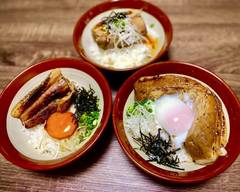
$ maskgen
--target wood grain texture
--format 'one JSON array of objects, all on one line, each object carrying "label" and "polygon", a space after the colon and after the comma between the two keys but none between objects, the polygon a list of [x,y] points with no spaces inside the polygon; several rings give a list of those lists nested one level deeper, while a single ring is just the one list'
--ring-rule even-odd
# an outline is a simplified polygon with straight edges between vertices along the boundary
[{"label": "wood grain texture", "polygon": [[[0,156],[0,191],[119,191],[211,191],[215,192],[224,191],[240,191],[240,157],[236,160],[230,168],[218,176],[201,184],[180,186],[166,184],[147,175],[133,165],[123,152],[120,147],[113,132],[113,127],[110,122],[104,135],[92,150],[82,158],[67,167],[54,171],[42,173],[24,170],[13,165]],[[69,57],[78,57],[73,47],[72,40],[72,33],[75,23],[81,14],[94,5],[102,1],[99,0],[40,0],[36,1],[30,0],[1,0],[0,7],[0,91],[20,72],[28,66],[44,59],[64,56]],[[170,0],[148,0],[160,7],[168,14],[173,25],[174,33],[173,41],[167,56],[162,60],[178,60],[191,62],[204,67],[214,72],[227,82],[240,98],[240,0]],[[106,74],[111,83],[113,91],[117,90],[126,77],[122,77],[120,82],[114,82],[114,75]]]}]

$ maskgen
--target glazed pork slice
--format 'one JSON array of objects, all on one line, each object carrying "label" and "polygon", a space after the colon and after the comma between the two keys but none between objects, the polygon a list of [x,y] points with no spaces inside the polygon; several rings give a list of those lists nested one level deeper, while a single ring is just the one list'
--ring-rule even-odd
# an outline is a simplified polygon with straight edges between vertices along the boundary
[{"label": "glazed pork slice", "polygon": [[66,80],[63,76],[61,79],[50,86],[45,92],[41,94],[33,104],[24,111],[20,117],[20,119],[23,123],[24,122],[33,116],[40,110],[44,107],[48,105],[51,101],[64,95],[69,91],[69,87],[68,80]]},{"label": "glazed pork slice", "polygon": [[19,118],[26,109],[32,105],[39,96],[40,95],[44,92],[53,84],[61,78],[62,76],[60,69],[54,69],[42,83],[31,91],[21,100],[15,105],[11,112],[12,117]]},{"label": "glazed pork slice", "polygon": [[19,118],[24,126],[27,128],[31,128],[39,124],[44,123],[51,114],[55,112],[63,112],[67,110],[70,106],[72,102],[72,97],[75,92],[75,86],[66,78],[62,74],[60,69],[53,69],[50,73],[46,79],[40,83],[40,85],[35,88],[31,91],[21,100],[15,105],[11,112],[11,115],[16,118]]},{"label": "glazed pork slice", "polygon": [[194,108],[198,113],[193,124],[191,129],[190,129],[184,145],[186,149],[191,156],[194,161],[199,164],[209,164],[215,161],[218,157],[227,154],[224,148],[227,142],[226,128],[225,125],[224,115],[221,108],[221,103],[217,98],[207,92],[205,95],[200,95],[196,98],[195,103],[200,103]]},{"label": "glazed pork slice", "polygon": [[23,121],[23,125],[24,124],[26,128],[31,128],[37,125],[45,122],[45,120],[47,120],[52,113],[57,112],[63,112],[67,110],[70,106],[72,102],[72,97],[75,92],[75,89],[73,84],[69,82],[69,87],[70,89],[65,96],[64,94],[62,98],[59,98],[52,101],[46,106],[44,107],[29,119],[25,121]]},{"label": "glazed pork slice", "polygon": [[[116,47],[121,48],[130,46],[130,45],[138,43],[136,39],[136,41],[132,40],[130,44],[125,42],[126,41],[122,41],[122,43],[116,43],[120,40],[118,35],[112,33],[112,31],[119,31],[120,30],[122,34],[126,36],[127,30],[125,28],[127,24],[124,20],[128,19],[130,21],[129,22],[136,32],[142,36],[146,36],[147,35],[147,31],[145,23],[142,17],[141,16],[139,11],[128,11],[128,12],[112,13],[109,17],[113,18],[112,19],[102,21],[97,24],[92,30],[92,34],[95,41],[98,45],[100,48],[105,49],[103,50],[110,49]],[[111,23],[111,22],[119,26],[120,29],[116,28],[114,30],[110,28],[109,27],[107,23]],[[121,26],[121,22],[118,21],[121,19],[116,20],[118,19],[116,18],[121,18],[125,24]],[[110,16],[114,14],[116,14],[114,16]]]},{"label": "glazed pork slice", "polygon": [[136,100],[153,99],[157,99],[165,94],[174,94],[178,93],[180,99],[184,93],[188,93],[190,98],[193,102],[193,108],[195,116],[194,121],[185,141],[184,146],[186,150],[190,155],[192,157],[193,161],[199,164],[208,164],[214,162],[218,157],[222,155],[226,155],[226,152],[224,148],[227,143],[227,133],[224,116],[221,103],[219,99],[207,88],[202,85],[196,81],[182,76],[171,75],[157,76],[153,76],[143,77],[136,81],[134,85],[135,94]]}]

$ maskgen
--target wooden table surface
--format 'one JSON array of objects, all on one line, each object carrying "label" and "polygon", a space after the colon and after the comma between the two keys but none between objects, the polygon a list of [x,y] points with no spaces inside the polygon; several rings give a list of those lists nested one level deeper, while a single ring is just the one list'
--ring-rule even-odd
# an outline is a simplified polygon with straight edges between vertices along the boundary
[{"label": "wooden table surface", "polygon": [[[71,165],[58,170],[44,173],[24,170],[13,165],[0,156],[0,191],[107,191],[223,191],[240,191],[240,157],[226,171],[218,176],[200,184],[180,186],[164,183],[145,174],[132,163],[122,151],[113,132],[113,125],[109,123],[107,130],[94,148],[82,158],[78,160]],[[0,7],[0,91],[20,72],[30,65],[47,58],[63,57],[78,57],[72,42],[72,33],[75,22],[86,10],[100,2],[99,0],[1,0]],[[174,38],[168,54],[163,60],[171,59],[191,62],[204,67],[214,72],[226,81],[240,98],[240,0],[234,0],[155,0],[149,1],[162,8],[169,16],[174,28]],[[121,82],[117,84],[111,84],[114,91],[120,86]],[[114,78],[109,75],[108,79]]]}]

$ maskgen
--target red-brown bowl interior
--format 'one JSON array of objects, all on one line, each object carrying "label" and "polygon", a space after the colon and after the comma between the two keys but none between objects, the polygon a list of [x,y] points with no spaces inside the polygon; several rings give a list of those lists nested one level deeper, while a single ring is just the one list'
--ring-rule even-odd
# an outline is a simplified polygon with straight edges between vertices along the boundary
[{"label": "red-brown bowl interior", "polygon": [[[200,67],[190,64],[178,62],[173,62],[163,62],[149,65],[141,69],[128,78],[122,86],[116,96],[113,109],[113,121],[115,133],[122,148],[127,155],[135,164],[146,172],[161,179],[171,182],[182,183],[193,183],[203,181],[219,174],[229,167],[237,157],[240,152],[239,142],[240,134],[240,105],[237,98],[226,83],[214,74]],[[227,156],[219,157],[216,162],[201,169],[183,174],[179,175],[178,173],[164,170],[153,165],[144,160],[131,146],[126,136],[123,125],[123,114],[124,106],[129,95],[133,89],[133,85],[136,80],[143,76],[162,74],[166,73],[184,74],[198,79],[213,88],[223,101],[228,111],[230,123],[230,137],[226,149],[228,153]]]},{"label": "red-brown bowl interior", "polygon": [[120,69],[110,68],[104,66],[99,64],[95,63],[91,60],[85,55],[84,51],[79,42],[81,39],[82,34],[84,29],[90,20],[101,13],[111,9],[122,8],[131,8],[140,9],[149,13],[155,17],[162,25],[165,33],[166,39],[164,44],[162,48],[155,58],[149,62],[152,63],[160,58],[168,49],[172,40],[172,34],[173,32],[171,23],[166,14],[159,8],[147,2],[140,0],[118,0],[116,1],[109,1],[99,4],[94,7],[90,9],[84,14],[82,15],[75,26],[73,34],[73,40],[74,46],[81,58],[95,65],[100,68],[108,70],[117,71],[124,71],[135,70],[142,67],[142,66],[147,65],[146,64],[136,67]]},{"label": "red-brown bowl interior", "polygon": [[[25,70],[20,74],[12,81],[8,85],[5,89],[0,96],[0,104],[1,102],[0,113],[1,117],[0,122],[0,151],[3,156],[8,160],[14,164],[21,167],[28,169],[35,170],[47,170],[57,168],[67,164],[78,158],[90,149],[100,136],[103,132],[105,128],[109,118],[111,112],[112,100],[111,91],[107,82],[103,75],[93,66],[83,61],[77,59],[63,58],[57,59],[50,59],[34,65],[30,67]],[[20,88],[29,80],[40,73],[56,68],[72,68],[80,70],[88,74],[95,79],[99,86],[102,91],[104,104],[103,109],[103,113],[101,121],[99,126],[87,143],[74,153],[66,157],[60,159],[48,161],[39,161],[28,158],[16,150],[10,141],[7,133],[6,124],[6,120],[9,107],[15,95]]]}]

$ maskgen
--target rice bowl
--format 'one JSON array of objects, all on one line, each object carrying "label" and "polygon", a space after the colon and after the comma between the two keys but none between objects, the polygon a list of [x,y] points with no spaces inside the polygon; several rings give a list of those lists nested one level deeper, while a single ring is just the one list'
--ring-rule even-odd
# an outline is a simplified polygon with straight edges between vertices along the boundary
[{"label": "rice bowl", "polygon": [[[32,85],[36,82],[41,81],[49,72],[49,70],[36,76],[25,84],[18,92],[14,98],[11,104],[8,112],[7,121],[7,129],[9,137],[14,146],[18,150],[26,156],[33,159],[40,160],[49,160],[61,158],[66,156],[76,151],[87,142],[96,129],[92,132],[88,139],[84,140],[83,142],[79,142],[79,132],[75,132],[72,136],[66,139],[60,140],[54,138],[50,136],[44,128],[44,124],[38,125],[30,129],[26,129],[17,119],[12,118],[10,114],[11,110],[18,100],[23,97],[25,93],[32,89]],[[80,85],[78,82],[81,82],[81,85],[88,89],[89,84],[95,89],[99,98],[102,98],[102,94],[98,85],[94,80],[94,79],[87,74],[73,69],[64,68],[62,70],[63,76],[70,77],[74,84]],[[104,100],[100,99],[99,103],[100,109],[100,115],[99,117],[101,120],[103,108],[103,101]],[[72,106],[69,110],[74,113],[76,109]],[[15,135],[22,135],[19,137],[15,137]],[[16,127],[20,127],[20,129],[16,129]],[[97,127],[100,121],[96,125]]]},{"label": "rice bowl", "polygon": [[169,47],[172,40],[172,27],[168,18],[164,12],[157,7],[145,1],[112,1],[99,4],[89,10],[83,15],[79,19],[75,27],[73,35],[73,40],[75,48],[81,57],[100,68],[113,71],[127,71],[137,69],[158,59],[165,53]]},{"label": "rice bowl", "polygon": [[[131,116],[131,117],[127,116],[129,108],[134,105],[135,99],[135,95],[133,90],[129,96],[127,100],[124,108],[123,119],[125,133],[131,146],[135,149],[138,154],[146,160],[148,160],[148,156],[144,152],[140,150],[137,144],[133,138],[140,137],[138,128],[137,130],[138,125],[142,125],[141,129],[143,133],[151,133],[151,135],[156,135],[158,128],[164,129],[164,127],[158,124],[157,115],[156,117],[157,111],[156,107],[159,105],[158,101],[152,102],[154,101],[149,100],[147,106],[151,108],[152,112],[150,113],[142,108],[140,113],[144,114],[145,119],[138,120],[138,117]],[[175,152],[179,159],[179,169],[173,168],[159,164],[155,162],[149,162],[153,164],[153,165],[165,170],[177,172],[187,172],[197,170],[205,167],[208,165],[203,165],[195,163],[184,147],[181,147],[181,143],[184,142],[184,138],[186,138],[187,134],[180,134],[180,137],[173,137],[172,140],[175,146],[176,147],[181,149]],[[229,138],[230,132],[230,126],[228,113],[226,107],[221,99],[217,93],[211,88],[206,84],[194,78],[187,76],[176,74],[165,74],[160,76],[161,77],[168,75],[175,75],[173,76],[188,78],[194,80],[213,92],[216,97],[221,101],[221,106],[223,110],[224,116],[227,133],[227,139]],[[162,96],[164,105],[161,105],[162,109],[165,104],[167,108],[163,110],[160,116],[164,116],[170,110],[173,103],[179,97],[176,93],[175,94]],[[187,94],[185,94],[183,99],[185,104],[193,111],[194,106],[193,102],[192,102]]]},{"label": "rice bowl", "polygon": [[118,13],[121,12],[134,11],[138,11],[141,15],[143,19],[146,24],[148,35],[152,39],[154,39],[154,49],[142,43],[133,45],[129,47],[125,47],[121,49],[114,48],[108,50],[104,50],[99,47],[94,40],[93,36],[91,35],[91,31],[97,23],[110,14],[113,10],[110,10],[102,13],[93,18],[87,25],[84,30],[82,35],[80,44],[81,44],[86,55],[89,58],[94,62],[107,67],[119,69],[126,68],[137,67],[149,62],[154,58],[155,58],[157,54],[161,49],[165,40],[165,36],[163,27],[155,17],[144,11],[135,9],[115,9],[114,12]]},{"label": "rice bowl", "polygon": [[[47,170],[61,167],[71,162],[80,157],[92,147],[103,132],[107,123],[111,110],[111,93],[107,82],[102,75],[97,69],[85,62],[80,60],[68,58],[61,58],[57,59],[50,59],[31,66],[16,77],[6,88],[2,93],[0,99],[2,104],[1,108],[2,120],[2,126],[0,145],[1,154],[8,160],[14,164],[20,167],[32,170]],[[13,118],[12,113],[13,107],[17,103],[30,91],[43,80],[50,71],[57,68],[61,68],[62,72],[70,81],[75,82],[78,86],[83,87],[87,90],[89,89],[89,85],[94,89],[95,93],[99,100],[99,121],[95,122],[91,121],[94,127],[91,132],[87,132],[86,139],[77,145],[72,142],[73,149],[63,152],[56,150],[58,149],[57,145],[65,140],[63,136],[61,139],[53,139],[57,136],[52,134],[50,127],[51,124],[47,125],[45,124],[41,125],[42,120],[38,126],[33,127],[21,120],[17,118]],[[66,114],[73,114],[74,110],[71,106],[67,112],[62,112],[65,120]],[[55,112],[46,120],[53,119],[52,116],[56,116],[59,112]],[[74,140],[74,134],[67,136],[67,139]],[[67,126],[61,131],[68,133],[69,127]],[[61,118],[59,122],[55,121],[59,126],[62,121]],[[35,114],[38,115],[43,110],[40,110]],[[41,144],[41,137],[44,137]],[[59,130],[60,126],[55,129]],[[68,138],[72,136],[72,139]],[[47,106],[48,108],[51,103]]]},{"label": "rice bowl", "polygon": [[[115,133],[122,148],[126,155],[132,160],[134,164],[145,172],[160,179],[170,182],[177,183],[195,183],[209,179],[221,173],[229,167],[236,159],[239,153],[238,142],[237,138],[239,135],[239,125],[236,111],[240,110],[238,99],[234,94],[226,83],[214,74],[201,67],[183,62],[169,61],[149,65],[136,72],[124,82],[117,95],[114,103],[113,114],[113,121]],[[141,98],[139,94],[143,94],[147,97],[150,96],[148,90],[152,90],[151,95],[156,97],[149,97],[149,99],[158,98],[157,91],[165,91],[164,87],[165,83],[162,82],[160,89],[156,89],[160,84],[151,84],[156,87],[153,91],[147,84],[142,84],[141,89],[134,86],[138,85],[146,79],[146,83],[149,82],[146,77],[164,75],[165,74],[174,74],[188,76],[197,80],[209,86],[224,104],[222,107],[226,121],[226,124],[220,124],[230,128],[229,135],[223,136],[228,140],[225,148],[228,154],[222,154],[217,159],[215,158],[206,166],[201,167],[181,166],[182,167],[174,165],[174,169],[157,164],[161,159],[156,161],[154,156],[148,156],[152,153],[146,153],[146,147],[150,147],[149,141],[144,148],[142,140],[139,146],[139,140],[136,137],[132,138],[132,134],[130,131],[130,138],[128,133],[129,127],[126,121],[126,110],[133,113],[132,106],[136,97],[138,102],[145,103],[143,95]],[[151,145],[152,148],[156,142],[159,142],[159,136],[154,134],[154,131],[151,136],[145,133],[140,133],[138,128],[137,132],[145,138],[154,141]],[[155,112],[149,108],[150,102],[147,106],[148,112]],[[170,81],[181,85],[181,81]],[[191,102],[185,104],[191,108]],[[155,123],[155,121],[149,121],[150,125]],[[178,163],[178,160],[174,157],[173,161]],[[169,89],[166,89],[171,92],[171,87],[169,83]],[[175,149],[171,154],[178,152]],[[156,108],[158,111],[163,107]],[[136,93],[132,90],[138,90]],[[216,98],[212,92],[211,94],[215,98]],[[136,138],[138,143],[134,142]],[[198,122],[202,123],[205,121],[200,121]],[[179,170],[183,168],[187,170]],[[199,103],[206,103],[205,102],[197,102]],[[222,119],[222,116],[217,117]],[[137,80],[139,83],[135,84]],[[210,93],[206,92],[208,96]],[[134,114],[141,114],[137,112]],[[199,161],[198,161],[198,163],[204,163]],[[170,131],[169,126],[167,129]],[[141,77],[145,77],[142,80]],[[160,117],[158,114],[156,117]],[[224,130],[228,130],[225,127]],[[201,145],[204,147],[207,145]],[[195,104],[197,103],[193,100]],[[135,122],[131,120],[130,122]]]}]

